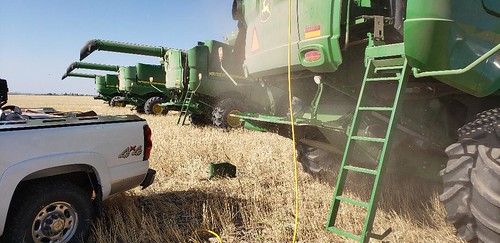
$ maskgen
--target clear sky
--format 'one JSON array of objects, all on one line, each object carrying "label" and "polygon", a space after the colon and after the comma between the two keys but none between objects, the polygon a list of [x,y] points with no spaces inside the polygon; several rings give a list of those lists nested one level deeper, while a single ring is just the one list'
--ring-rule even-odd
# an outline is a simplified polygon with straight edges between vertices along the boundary
[{"label": "clear sky", "polygon": [[[227,34],[236,29],[237,23],[231,17],[232,0],[108,0],[89,0],[81,1],[59,0],[0,0],[0,78],[7,79],[10,92],[37,93],[71,93],[96,94],[93,80],[89,79],[69,77],[61,81],[61,77],[71,63],[79,60],[79,50],[89,39],[99,39],[184,49],[189,49],[199,41],[209,39],[222,40]],[[139,62],[145,63],[158,64],[158,58],[101,51],[94,53],[83,61],[116,65],[134,65]],[[79,73],[99,73],[91,70],[77,69]]]}]

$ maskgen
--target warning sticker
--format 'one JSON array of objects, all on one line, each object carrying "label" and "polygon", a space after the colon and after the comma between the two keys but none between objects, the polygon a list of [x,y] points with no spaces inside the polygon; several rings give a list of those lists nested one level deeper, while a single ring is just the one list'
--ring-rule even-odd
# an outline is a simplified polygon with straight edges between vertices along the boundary
[{"label": "warning sticker", "polygon": [[311,38],[317,37],[321,35],[321,29],[320,25],[315,25],[317,26],[310,26],[305,28],[305,37],[306,39]]}]

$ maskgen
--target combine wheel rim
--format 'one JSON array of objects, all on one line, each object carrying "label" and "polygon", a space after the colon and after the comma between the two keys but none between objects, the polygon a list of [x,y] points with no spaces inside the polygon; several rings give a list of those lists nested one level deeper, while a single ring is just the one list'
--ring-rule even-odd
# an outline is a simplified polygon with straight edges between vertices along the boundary
[{"label": "combine wheel rim", "polygon": [[240,114],[243,112],[239,111],[241,110],[235,109],[229,112],[226,118],[228,125],[232,128],[236,128],[241,126],[242,122],[240,118],[233,117],[230,115],[235,114]]},{"label": "combine wheel rim", "polygon": [[152,108],[153,113],[156,115],[158,115],[162,113],[163,111],[163,107],[162,107],[157,103],[158,104],[154,104]]}]

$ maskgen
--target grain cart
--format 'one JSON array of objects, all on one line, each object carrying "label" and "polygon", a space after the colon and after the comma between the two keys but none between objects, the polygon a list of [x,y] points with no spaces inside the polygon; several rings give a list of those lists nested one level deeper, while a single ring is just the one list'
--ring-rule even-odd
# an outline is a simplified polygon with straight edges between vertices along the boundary
[{"label": "grain cart", "polygon": [[[111,107],[124,107],[126,103],[123,99],[124,93],[118,89],[118,76],[114,74],[107,74],[103,75],[94,75],[95,78],[96,90],[100,95],[94,98],[105,100]],[[67,69],[66,73],[63,75],[62,80],[70,76],[82,77],[82,75],[71,73],[76,69],[86,69],[95,70],[116,72],[119,70],[119,66],[103,64],[90,63],[78,62],[73,62]]]},{"label": "grain cart", "polygon": [[[316,0],[292,1],[292,7],[285,0],[234,0],[233,5],[233,18],[238,21],[240,42],[236,42],[236,47],[245,50],[243,68],[246,76],[286,89],[288,85],[287,68],[291,69],[291,82],[299,159],[306,171],[318,174],[331,168],[333,161],[326,159],[329,152],[343,155],[326,227],[330,231],[360,242],[367,242],[371,238],[382,238],[371,231],[379,199],[382,178],[386,169],[408,170],[429,177],[440,173],[444,182],[444,191],[440,198],[449,214],[445,219],[456,227],[458,236],[468,241],[476,239],[486,242],[500,242],[500,126],[498,122],[500,115],[500,8],[497,1],[436,0],[338,1]],[[275,115],[260,113],[232,115],[244,120],[245,126],[258,127],[262,130],[274,130],[289,136],[290,119],[284,111]],[[338,226],[339,211],[350,203],[365,213],[363,227],[349,232]],[[350,179],[359,175],[371,177],[370,190],[363,201],[346,197],[344,191],[358,186]],[[447,165],[445,152],[449,157]],[[287,63],[288,53],[291,60]]]},{"label": "grain cart", "polygon": [[194,47],[186,51],[170,48],[141,45],[101,40],[91,40],[85,44],[80,53],[81,61],[96,50],[108,51],[160,57],[160,61],[164,66],[166,75],[165,80],[165,86],[173,97],[170,102],[161,104],[168,109],[181,111],[178,122],[183,124],[188,114],[192,124],[199,125],[206,123],[211,120],[214,125],[225,129],[240,126],[241,120],[229,117],[229,113],[239,113],[243,110],[274,110],[274,101],[269,100],[268,92],[269,88],[244,77],[241,67],[242,62],[238,63],[233,62],[242,59],[233,57],[237,55],[242,55],[242,51],[233,51],[233,46],[213,40],[200,42]]}]

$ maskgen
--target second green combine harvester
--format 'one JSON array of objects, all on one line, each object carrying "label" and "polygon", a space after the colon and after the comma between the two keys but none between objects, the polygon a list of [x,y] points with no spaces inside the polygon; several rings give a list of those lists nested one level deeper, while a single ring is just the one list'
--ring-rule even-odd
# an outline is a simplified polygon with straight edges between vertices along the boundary
[{"label": "second green combine harvester", "polygon": [[226,129],[240,126],[241,122],[238,118],[233,118],[228,115],[245,111],[257,111],[274,112],[276,106],[274,97],[270,96],[271,90],[284,96],[285,93],[272,87],[246,79],[243,75],[242,63],[241,54],[234,50],[234,46],[213,40],[208,40],[204,42],[200,42],[194,47],[186,51],[170,48],[125,43],[101,40],[91,40],[82,48],[80,57],[81,61],[96,50],[116,52],[159,57],[165,71],[165,87],[171,95],[171,101],[163,104],[168,110],[180,110],[179,125],[184,123],[189,114],[191,124],[199,125],[211,122],[216,126]]},{"label": "second green combine harvester", "polygon": [[107,74],[105,77],[106,87],[100,87],[100,79],[96,80],[97,87],[98,91],[103,88],[110,89],[114,89],[113,97],[109,101],[111,106],[124,106],[131,103],[139,113],[154,114],[165,114],[169,111],[163,108],[159,104],[169,100],[170,96],[164,85],[164,72],[160,65],[154,65],[138,63],[136,66],[121,66],[80,62],[74,62],[69,66],[65,75],[70,75],[74,69],[86,69],[117,72],[118,75]]},{"label": "second green combine harvester", "polygon": [[111,71],[115,72],[120,68],[117,66],[100,64],[88,63],[79,63],[75,62],[70,65],[65,73],[62,77],[62,81],[63,80],[68,77],[92,78],[95,80],[96,88],[95,88],[99,95],[93,98],[103,100],[107,102],[109,106],[114,107],[116,106],[123,107],[127,104],[122,101],[121,102],[123,94],[118,88],[119,85],[118,76],[113,74],[107,74],[101,75],[89,74],[73,73],[72,71],[79,68],[84,69],[96,70],[105,71]]}]

